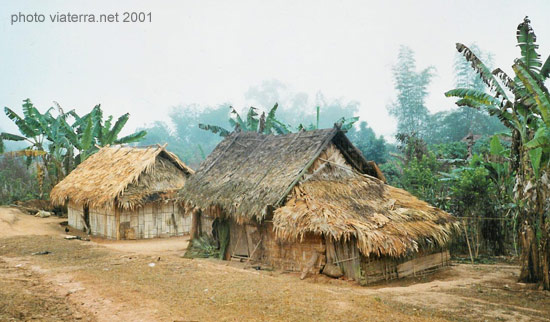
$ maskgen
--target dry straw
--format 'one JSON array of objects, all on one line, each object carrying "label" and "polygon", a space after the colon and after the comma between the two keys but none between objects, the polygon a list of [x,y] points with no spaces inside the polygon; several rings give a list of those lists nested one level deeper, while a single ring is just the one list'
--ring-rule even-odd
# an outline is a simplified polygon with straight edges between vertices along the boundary
[{"label": "dry straw", "polygon": [[185,182],[187,176],[195,172],[187,166],[177,157],[162,146],[155,146],[143,148],[118,146],[120,147],[104,147],[83,162],[65,178],[53,188],[50,195],[52,203],[56,205],[62,205],[68,200],[77,205],[87,205],[93,208],[112,208],[116,200],[118,206],[124,209],[131,209],[141,206],[150,198],[166,198],[175,195],[175,189],[181,188]]}]

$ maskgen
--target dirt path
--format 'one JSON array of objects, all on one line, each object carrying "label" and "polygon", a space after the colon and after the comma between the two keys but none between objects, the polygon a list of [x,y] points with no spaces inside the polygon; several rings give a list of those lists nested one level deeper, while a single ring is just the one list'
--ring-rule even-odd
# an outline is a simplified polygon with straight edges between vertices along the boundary
[{"label": "dirt path", "polygon": [[[531,290],[528,285],[516,283],[518,268],[512,265],[456,265],[427,278],[410,279],[371,287],[360,287],[351,282],[316,276],[301,280],[294,274],[243,269],[242,264],[213,260],[194,260],[181,258],[181,254],[188,241],[184,238],[175,238],[117,242],[95,239],[91,242],[62,239],[65,233],[57,220],[37,218],[0,207],[0,217],[4,222],[0,228],[0,320],[26,320],[34,318],[41,320],[132,321],[169,321],[258,320],[269,321],[292,320],[393,321],[436,321],[440,320],[475,321],[548,321],[550,314],[550,293]],[[50,251],[48,255],[31,255],[41,251]]]},{"label": "dirt path", "polygon": [[92,242],[98,244],[107,248],[130,254],[131,253],[145,255],[159,255],[163,256],[170,255],[183,255],[189,242],[189,236],[184,236],[182,237],[174,237],[151,240],[129,240],[115,241],[96,238],[92,238]]}]

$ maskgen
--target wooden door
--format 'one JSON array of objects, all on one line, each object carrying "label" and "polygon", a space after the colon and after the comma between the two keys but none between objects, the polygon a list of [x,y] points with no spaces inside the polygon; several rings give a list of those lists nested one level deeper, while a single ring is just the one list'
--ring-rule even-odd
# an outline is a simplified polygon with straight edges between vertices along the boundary
[{"label": "wooden door", "polygon": [[346,277],[359,281],[361,278],[361,260],[360,253],[357,247],[354,238],[346,242],[342,241],[326,241],[327,253],[327,262],[330,262],[339,266]]}]

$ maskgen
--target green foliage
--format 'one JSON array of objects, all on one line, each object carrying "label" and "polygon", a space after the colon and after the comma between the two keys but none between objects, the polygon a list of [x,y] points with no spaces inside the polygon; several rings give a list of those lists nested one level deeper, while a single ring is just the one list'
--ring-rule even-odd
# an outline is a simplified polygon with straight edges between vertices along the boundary
[{"label": "green foliage", "polygon": [[485,136],[504,131],[506,129],[497,118],[489,115],[485,112],[467,107],[460,107],[454,110],[435,113],[431,115],[428,120],[428,128],[425,135],[425,139],[428,144],[438,144],[454,142],[461,140],[471,133]]},{"label": "green foliage", "polygon": [[210,128],[225,129],[230,126],[228,120],[230,116],[230,111],[227,104],[211,107],[202,107],[191,105],[174,107],[169,115],[170,122],[155,122],[143,128],[149,134],[138,144],[144,146],[158,144],[163,145],[168,143],[168,148],[178,156],[183,161],[191,167],[197,167],[204,158],[204,156],[210,153],[222,138],[217,132],[213,133],[210,129],[206,131],[202,129],[200,124],[209,124]]},{"label": "green foliage", "polygon": [[[436,144],[452,142],[461,140],[470,134],[479,135],[491,135],[495,133],[504,131],[505,127],[501,123],[497,117],[489,115],[485,108],[485,104],[499,104],[500,101],[486,93],[488,89],[487,85],[481,77],[471,68],[470,63],[463,55],[457,53],[454,64],[456,89],[448,92],[447,96],[456,96],[460,98],[456,103],[459,108],[449,111],[439,112],[429,116],[427,120],[426,132],[424,136],[425,141],[429,144]],[[491,55],[484,54],[475,44],[468,49],[478,57],[483,56],[485,60],[489,62],[487,66],[491,64],[492,60]],[[488,68],[483,68],[485,74]]]},{"label": "green foliage", "polygon": [[[291,126],[284,123],[276,118],[276,112],[278,108],[278,104],[276,103],[267,115],[263,111],[260,117],[255,107],[250,107],[244,120],[237,111],[231,106],[231,117],[229,120],[229,124],[234,127],[234,131],[255,132],[266,134],[286,134],[292,132]],[[199,122],[199,128],[206,130],[224,137],[230,134],[232,132],[221,127],[214,125],[206,125]],[[345,117],[341,117],[336,122],[344,132],[353,128],[354,123],[358,121],[358,117],[347,118]],[[309,131],[318,129],[318,127],[320,120],[320,107],[316,107],[316,123],[305,126],[303,124],[299,124],[297,128],[298,131]]]},{"label": "green foliage", "polygon": [[35,199],[39,197],[40,191],[34,170],[27,168],[24,158],[9,154],[0,155],[0,205],[7,205],[19,200],[24,200]]},{"label": "green foliage", "polygon": [[469,234],[472,238],[471,244],[474,250],[474,257],[478,258],[482,248],[487,253],[494,255],[501,255],[506,252],[505,241],[510,239],[511,234],[515,236],[513,221],[506,221],[512,217],[508,216],[513,208],[510,204],[512,193],[510,188],[511,182],[507,167],[503,167],[502,163],[498,162],[485,161],[481,156],[475,155],[466,167],[457,168],[451,173],[450,190],[450,196],[451,200],[450,209],[454,214],[460,217],[465,217],[468,224],[464,227],[469,230]]},{"label": "green foliage", "polygon": [[[220,133],[224,136],[230,133],[238,122],[235,114],[228,108],[229,104],[222,104],[214,106],[204,106],[190,105],[175,107],[170,114],[169,122],[156,122],[142,128],[147,130],[148,134],[139,145],[161,144],[168,143],[168,147],[190,166],[195,167],[204,159],[204,155],[208,155],[221,140]],[[276,107],[265,111],[265,129],[272,129],[271,133],[280,134],[288,133],[297,129],[299,125],[312,124],[319,128],[328,128],[333,127],[335,122],[343,120],[344,129],[355,120],[354,115],[358,110],[358,103],[354,101],[347,102],[337,99],[327,99],[319,92],[313,102],[309,102],[307,94],[299,92],[289,92],[287,86],[278,81],[267,81],[258,86],[251,87],[245,97],[259,106],[268,106],[274,102],[284,102]],[[315,105],[319,111],[318,122],[316,113],[307,107]],[[256,109],[255,113],[261,116],[254,116],[258,120],[262,119],[260,110]],[[238,114],[243,121],[243,115],[248,115],[248,109],[243,113]],[[230,124],[229,119],[232,119],[234,123]],[[216,133],[212,133],[215,128]],[[207,128],[206,132],[203,128]]]},{"label": "green foliage", "polygon": [[464,160],[468,157],[467,143],[459,141],[455,141],[453,142],[445,143],[430,145],[429,149],[434,152],[437,157],[438,158],[451,160],[460,159]]},{"label": "green foliage", "polygon": [[446,191],[447,188],[443,182],[439,180],[439,173],[445,170],[447,165],[438,161],[435,153],[429,149],[426,143],[415,134],[411,135],[405,134],[398,134],[397,137],[399,143],[398,148],[399,154],[393,154],[395,158],[393,161],[389,162],[381,168],[390,183],[408,191],[417,197],[443,209],[447,208]]},{"label": "green foliage", "polygon": [[422,137],[426,129],[426,121],[429,115],[428,110],[425,105],[425,100],[428,94],[427,87],[430,83],[434,75],[434,68],[430,66],[419,72],[416,71],[416,61],[414,57],[414,52],[408,47],[402,46],[399,52],[397,64],[393,67],[393,73],[397,95],[397,99],[388,108],[389,113],[397,119],[398,133],[409,134],[417,133]]},{"label": "green foliage", "polygon": [[375,161],[377,164],[381,164],[386,163],[389,158],[389,156],[386,145],[386,142],[383,136],[377,137],[374,131],[364,121],[359,124],[359,129],[352,126],[348,132],[348,136],[351,141],[362,153],[366,159]]},{"label": "green foliage", "polygon": [[216,241],[211,237],[207,235],[201,235],[201,236],[192,240],[190,244],[184,255],[185,258],[219,258],[220,254],[219,248]]},{"label": "green foliage", "polygon": [[[77,164],[96,151],[98,146],[136,142],[146,135],[144,131],[137,132],[123,138],[117,138],[128,119],[129,114],[122,115],[111,129],[112,116],[108,117],[107,121],[103,122],[103,113],[99,105],[93,108],[91,112],[81,117],[73,110],[66,113],[56,102],[56,108],[49,108],[45,113],[41,113],[32,103],[29,99],[25,99],[22,106],[23,118],[6,106],[4,110],[7,116],[16,124],[21,135],[9,133],[0,133],[0,152],[4,152],[4,140],[8,141],[25,142],[30,145],[23,150],[9,153],[26,157],[27,167],[34,163],[37,169],[36,173],[41,193],[44,188],[49,189],[75,168]],[[79,152],[78,158],[74,158],[75,150]],[[72,125],[68,121],[72,116],[74,120]],[[51,113],[57,109],[57,116]]]},{"label": "green foliage", "polygon": [[[346,132],[353,129],[355,124],[359,119],[359,117],[355,117],[347,118],[342,116],[331,126],[338,125],[342,131]],[[308,126],[304,126],[301,122],[296,129],[299,131],[310,131],[319,129],[320,119],[320,108],[318,105],[316,108],[316,124],[311,123]]]},{"label": "green foliage", "polygon": [[440,182],[437,177],[437,173],[439,170],[440,164],[438,163],[434,153],[430,152],[419,158],[413,158],[403,170],[403,174],[401,180],[403,187],[414,195],[434,205],[441,205],[442,202],[440,192],[442,187]]},{"label": "green foliage", "polygon": [[138,131],[123,137],[119,138],[121,132],[130,117],[129,113],[124,114],[118,118],[114,125],[112,124],[113,116],[108,116],[105,120],[101,105],[98,104],[88,113],[82,116],[77,115],[73,110],[70,114],[76,121],[71,125],[65,123],[65,128],[66,134],[72,145],[79,151],[78,159],[78,163],[83,161],[92,154],[96,152],[100,147],[117,144],[128,144],[138,142],[146,136],[147,132],[143,130]]},{"label": "green foliage", "polygon": [[451,192],[453,204],[458,213],[467,216],[480,213],[487,214],[491,214],[492,210],[492,205],[490,199],[495,193],[493,183],[489,178],[489,171],[481,164],[481,160],[479,156],[475,156],[472,160],[469,167],[461,168],[454,183],[451,187]]},{"label": "green foliage", "polygon": [[542,64],[540,60],[540,56],[536,50],[540,47],[536,42],[536,36],[530,24],[530,20],[526,17],[523,22],[519,24],[517,30],[516,35],[518,47],[520,47],[521,53],[520,59],[525,66],[531,70],[538,73]]},{"label": "green foliage", "polygon": [[[289,127],[276,119],[276,113],[278,106],[277,102],[268,113],[267,119],[264,111],[260,117],[255,107],[250,107],[244,120],[240,115],[231,105],[230,107],[231,113],[231,117],[229,120],[229,124],[233,127],[235,131],[252,132],[256,132],[266,134],[283,134],[290,133]],[[215,134],[219,134],[222,138],[227,136],[232,132],[219,126],[213,125],[206,125],[199,122],[199,128],[209,131]]]},{"label": "green foliage", "polygon": [[207,125],[200,123],[198,125],[200,129],[204,130],[209,131],[215,134],[219,134],[221,137],[225,137],[229,135],[231,132],[219,126],[213,125]]},{"label": "green foliage", "polygon": [[[524,231],[535,231],[534,238],[524,234],[522,241],[522,268],[519,280],[531,282],[542,281],[544,289],[550,289],[550,274],[547,270],[550,260],[545,254],[550,243],[550,231],[548,223],[548,199],[546,195],[547,186],[541,183],[547,177],[542,175],[550,172],[550,147],[547,143],[547,130],[550,126],[550,94],[544,84],[549,75],[547,61],[543,64],[537,51],[536,37],[530,25],[530,20],[526,17],[518,26],[516,36],[521,55],[513,64],[514,78],[510,77],[499,68],[491,72],[472,51],[462,44],[457,44],[457,49],[470,62],[473,69],[478,72],[493,94],[492,97],[458,89],[447,92],[447,96],[460,97],[456,104],[461,104],[465,101],[474,103],[469,106],[476,108],[483,107],[489,114],[497,116],[502,123],[512,131],[512,142],[510,152],[510,172],[515,176],[513,184],[513,197],[518,215],[517,219],[521,224]],[[484,167],[494,175],[500,172],[499,166],[492,162]],[[503,152],[493,139],[490,151],[497,153],[501,159]],[[505,189],[499,183],[498,188],[500,198],[511,189]],[[498,180],[503,181],[502,179],[510,176],[503,176]]]},{"label": "green foliage", "polygon": [[[516,168],[524,164],[519,158],[528,158],[531,169],[537,179],[540,175],[540,168],[547,168],[550,161],[550,147],[547,143],[548,133],[547,129],[550,125],[550,95],[543,82],[548,76],[541,72],[542,63],[537,51],[536,37],[530,25],[530,21],[526,17],[523,22],[518,25],[516,37],[521,51],[521,57],[515,60],[513,67],[516,76],[513,80],[505,74],[502,70],[498,69],[489,74],[485,66],[465,45],[457,44],[457,49],[465,54],[466,59],[471,62],[474,69],[479,72],[483,80],[488,84],[495,94],[494,96],[466,91],[459,89],[448,91],[446,95],[474,101],[481,106],[485,107],[491,114],[497,115],[503,124],[514,131],[516,140],[514,144],[517,147],[523,146],[530,150],[523,152],[518,149],[513,150]],[[503,88],[499,83],[499,79],[514,95],[513,100],[507,96]],[[531,133],[535,133],[534,138]]]},{"label": "green foliage", "polygon": [[402,174],[402,170],[394,161],[390,161],[379,165],[379,167],[386,179],[388,184],[389,184],[396,187],[403,187],[401,181]]}]

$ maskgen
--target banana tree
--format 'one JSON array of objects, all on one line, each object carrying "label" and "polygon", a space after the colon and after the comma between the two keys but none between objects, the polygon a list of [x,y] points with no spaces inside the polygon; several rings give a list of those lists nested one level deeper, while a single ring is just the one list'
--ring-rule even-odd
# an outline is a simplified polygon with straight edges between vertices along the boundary
[{"label": "banana tree", "polygon": [[[229,120],[230,125],[234,128],[235,131],[252,132],[257,132],[267,134],[285,134],[291,132],[289,126],[276,119],[276,113],[278,106],[277,102],[270,110],[267,115],[263,111],[260,117],[257,112],[257,108],[251,106],[248,111],[245,119],[243,119],[237,111],[230,105],[231,112],[231,116]],[[214,125],[209,125],[200,123],[199,128],[209,131],[222,137],[227,136],[233,132],[222,127]]]},{"label": "banana tree", "polygon": [[457,51],[463,54],[490,89],[493,94],[488,94],[474,89],[460,88],[446,92],[445,96],[460,98],[455,104],[479,109],[484,107],[491,115],[495,115],[512,131],[511,169],[515,174],[514,198],[519,212],[518,216],[521,224],[522,267],[519,280],[530,282],[542,282],[544,289],[550,289],[550,240],[549,236],[550,226],[547,210],[548,204],[547,192],[550,187],[550,96],[544,82],[550,76],[550,55],[543,64],[537,51],[536,37],[527,17],[518,26],[516,36],[521,55],[513,64],[514,78],[509,77],[504,71],[498,68],[491,72],[471,50],[462,44],[457,44]]},{"label": "banana tree", "polygon": [[[97,151],[98,147],[115,144],[124,144],[136,142],[146,135],[146,131],[139,131],[123,137],[119,138],[119,134],[129,119],[129,113],[120,116],[114,124],[112,115],[105,120],[100,105],[95,106],[91,112],[81,117],[73,110],[66,113],[56,102],[57,110],[57,116],[52,115],[53,107],[41,114],[28,98],[23,105],[23,118],[6,106],[5,113],[18,127],[20,134],[6,133],[0,133],[0,153],[4,152],[4,140],[15,141],[26,141],[30,146],[21,151],[9,152],[13,154],[26,157],[28,166],[34,160],[37,166],[37,174],[41,189],[46,174],[52,187],[71,171],[79,163],[85,160],[88,156]],[[75,120],[71,125],[68,121],[69,116]],[[78,154],[75,158],[74,150],[78,150]]]},{"label": "banana tree", "polygon": [[140,141],[148,132],[141,130],[120,138],[119,134],[126,124],[129,118],[129,113],[122,114],[113,125],[113,115],[109,115],[104,121],[103,112],[99,103],[88,113],[81,117],[74,111],[69,112],[75,121],[72,125],[65,123],[64,126],[68,138],[71,143],[78,151],[77,162],[79,163],[83,161],[98,150],[98,147],[102,147],[115,144],[127,144]]},{"label": "banana tree", "polygon": [[34,159],[37,169],[37,178],[40,188],[43,188],[44,180],[47,176],[49,180],[50,184],[56,184],[67,172],[63,165],[63,159],[65,154],[71,147],[61,128],[61,124],[65,121],[66,115],[60,111],[59,116],[55,117],[51,114],[52,108],[48,109],[44,114],[40,113],[30,100],[31,99],[25,99],[22,106],[23,118],[6,106],[4,110],[7,116],[16,124],[21,135],[4,132],[0,134],[0,153],[4,153],[4,140],[13,141],[25,141],[30,145],[23,150],[10,152],[13,155],[26,157],[28,166],[30,166]]}]

